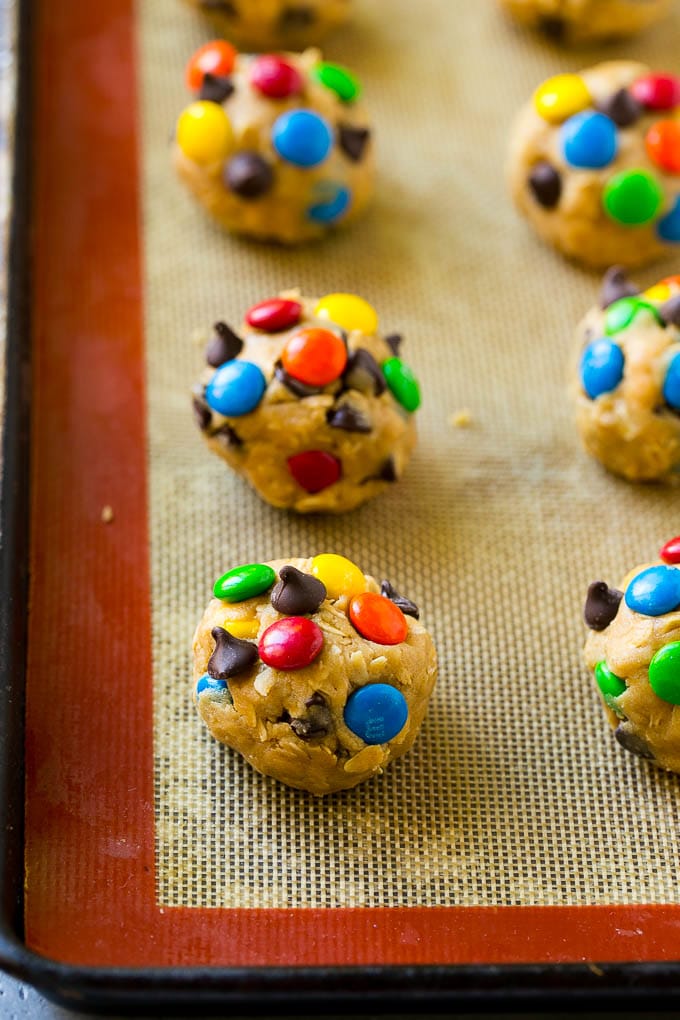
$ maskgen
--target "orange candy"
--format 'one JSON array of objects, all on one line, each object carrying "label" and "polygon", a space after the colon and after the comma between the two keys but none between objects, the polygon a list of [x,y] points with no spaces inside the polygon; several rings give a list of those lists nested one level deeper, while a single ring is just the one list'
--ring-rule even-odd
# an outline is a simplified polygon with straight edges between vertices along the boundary
[{"label": "orange candy", "polygon": [[680,275],[673,275],[663,279],[660,284],[664,285],[673,286],[674,285],[680,287]]},{"label": "orange candy", "polygon": [[662,120],[656,122],[649,128],[646,138],[646,148],[650,159],[660,167],[668,172],[675,174],[680,174],[680,122],[673,120]]},{"label": "orange candy", "polygon": [[197,49],[188,62],[185,71],[185,79],[187,87],[192,91],[197,91],[201,89],[205,75],[209,74],[220,77],[228,76],[233,69],[237,51],[229,42],[222,40],[215,40],[205,44]]},{"label": "orange candy", "polygon": [[288,374],[299,381],[308,385],[318,387],[324,386],[334,381],[343,373],[347,360],[347,351],[344,343],[336,333],[320,328],[306,328],[298,331],[289,339],[282,353],[282,364]]},{"label": "orange candy", "polygon": [[400,608],[384,596],[370,592],[365,592],[354,597],[349,603],[349,618],[356,630],[366,639],[384,645],[394,645],[404,641],[408,633],[408,623]]}]

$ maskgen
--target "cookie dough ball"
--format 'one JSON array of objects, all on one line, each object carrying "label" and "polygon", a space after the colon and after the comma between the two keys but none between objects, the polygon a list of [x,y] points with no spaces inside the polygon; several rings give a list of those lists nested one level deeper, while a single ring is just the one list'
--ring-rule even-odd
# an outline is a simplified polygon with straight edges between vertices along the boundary
[{"label": "cookie dough ball", "polygon": [[186,0],[209,18],[218,33],[247,50],[302,50],[321,41],[326,34],[346,21],[350,13],[350,0]]},{"label": "cookie dough ball", "polygon": [[620,589],[612,589],[603,581],[594,582],[589,588],[584,617],[590,630],[585,647],[585,661],[594,676],[617,740],[625,749],[673,772],[680,772],[680,712],[675,710],[680,703],[680,536],[668,542],[660,552],[660,561],[631,570]]},{"label": "cookie dough ball", "polygon": [[634,35],[664,17],[670,8],[670,0],[500,0],[502,7],[519,23],[538,29],[556,41],[574,44]]},{"label": "cookie dough ball", "polygon": [[343,556],[324,554],[309,558],[237,566],[215,582],[214,595],[194,635],[194,698],[200,714],[214,738],[240,752],[255,769],[288,785],[321,795],[353,786],[377,774],[412,747],[424,717],[437,674],[436,657],[432,639],[419,621],[419,608],[384,579],[381,585]]},{"label": "cookie dough ball", "polygon": [[675,118],[680,102],[680,78],[650,71],[643,65],[627,61],[614,61],[574,74],[560,74],[543,83],[517,119],[512,137],[509,167],[509,183],[515,203],[541,237],[568,256],[592,268],[605,268],[617,262],[628,267],[645,264],[680,244],[680,122]]},{"label": "cookie dough ball", "polygon": [[213,41],[200,48],[187,64],[186,79],[196,98],[178,117],[173,161],[181,179],[211,215],[226,229],[262,240],[293,244],[321,237],[339,225],[352,221],[368,204],[375,182],[371,125],[359,101],[360,85],[352,73],[341,66],[322,61],[319,52],[311,49],[300,55],[239,55],[228,42]]},{"label": "cookie dough ball", "polygon": [[670,277],[641,293],[616,266],[605,275],[599,307],[592,308],[578,328],[576,356],[572,370],[571,393],[575,405],[577,426],[586,450],[612,472],[632,481],[645,481],[680,478],[680,276]]},{"label": "cookie dough ball", "polygon": [[382,335],[375,310],[363,299],[351,294],[329,294],[317,301],[289,292],[251,307],[238,334],[220,321],[206,351],[207,365],[194,391],[194,413],[208,445],[251,484],[268,504],[301,512],[342,512],[355,508],[396,482],[403,474],[416,440],[413,413],[420,404],[420,386],[400,354],[400,335]]}]

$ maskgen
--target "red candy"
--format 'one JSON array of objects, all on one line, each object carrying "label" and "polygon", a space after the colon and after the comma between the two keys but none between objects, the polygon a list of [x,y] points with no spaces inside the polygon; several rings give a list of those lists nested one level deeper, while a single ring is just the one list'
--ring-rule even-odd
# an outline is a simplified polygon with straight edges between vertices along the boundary
[{"label": "red candy", "polygon": [[280,332],[296,325],[299,321],[302,314],[302,307],[298,301],[280,298],[274,298],[262,302],[252,307],[246,314],[246,322],[254,328],[270,333]]},{"label": "red candy", "polygon": [[216,40],[205,44],[196,51],[187,63],[185,71],[185,79],[187,87],[192,91],[199,91],[203,83],[204,75],[209,74],[221,77],[228,76],[233,69],[237,51],[228,41]]},{"label": "red candy", "polygon": [[323,633],[317,624],[305,617],[290,616],[280,620],[269,626],[261,636],[258,647],[259,656],[266,665],[282,670],[292,670],[304,668],[313,662],[321,652],[324,640]]},{"label": "red candy", "polygon": [[680,104],[680,79],[673,75],[667,74],[649,74],[637,79],[632,85],[630,91],[638,102],[648,109],[655,110],[669,110]]},{"label": "red candy", "polygon": [[673,565],[680,564],[680,536],[677,536],[666,543],[660,551],[660,557],[666,564]]},{"label": "red candy", "polygon": [[649,129],[646,136],[646,148],[650,159],[663,169],[674,174],[680,174],[680,123],[673,120],[661,120],[653,124]]},{"label": "red candy", "polygon": [[289,339],[282,353],[282,363],[287,373],[296,379],[308,385],[322,387],[334,381],[342,374],[347,362],[347,353],[345,345],[337,334],[321,328],[307,328],[299,331]]},{"label": "red candy", "polygon": [[252,65],[250,72],[250,83],[259,91],[268,97],[280,99],[300,93],[303,87],[303,80],[296,68],[279,56],[267,54],[257,58]]},{"label": "red candy", "polygon": [[402,610],[394,603],[385,597],[371,592],[365,592],[354,597],[349,603],[349,619],[362,636],[371,641],[386,645],[394,645],[404,641],[408,633],[408,624]]},{"label": "red candy", "polygon": [[290,473],[299,486],[309,493],[318,493],[338,481],[341,475],[341,463],[337,458],[326,452],[318,450],[308,450],[290,457],[287,462]]}]

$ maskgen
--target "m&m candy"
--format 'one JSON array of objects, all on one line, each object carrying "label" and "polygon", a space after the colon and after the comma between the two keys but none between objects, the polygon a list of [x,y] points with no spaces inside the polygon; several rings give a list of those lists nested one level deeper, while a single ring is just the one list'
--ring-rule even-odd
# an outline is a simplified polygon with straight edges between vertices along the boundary
[{"label": "m&m candy", "polygon": [[594,674],[597,685],[606,702],[610,707],[614,708],[610,701],[617,698],[627,690],[625,681],[611,671],[604,660],[598,662],[595,668]]},{"label": "m&m candy", "polygon": [[214,678],[206,673],[198,679],[196,686],[196,694],[199,696],[205,692],[217,693],[216,692],[228,691],[228,685],[226,680]]},{"label": "m&m candy", "polygon": [[680,242],[680,195],[675,200],[673,207],[660,219],[656,225],[656,231],[659,237],[663,240],[670,243],[676,243]]},{"label": "m&m candy", "polygon": [[300,93],[303,87],[303,79],[297,69],[290,63],[280,56],[271,54],[266,54],[255,58],[250,70],[250,82],[252,86],[265,96],[275,99],[280,99]]},{"label": "m&m candy", "polygon": [[194,92],[200,90],[207,74],[217,77],[226,77],[233,71],[237,51],[227,40],[213,40],[198,48],[187,63],[185,71],[185,79],[187,87]]},{"label": "m&m candy", "polygon": [[269,333],[281,332],[296,325],[302,316],[302,307],[300,303],[294,300],[282,298],[273,298],[261,302],[250,308],[245,316],[246,322],[254,328]]},{"label": "m&m candy", "polygon": [[322,387],[334,381],[343,373],[347,360],[347,351],[344,343],[336,333],[320,328],[304,328],[292,335],[286,344],[281,357],[283,367],[290,376],[310,386]]},{"label": "m&m candy", "polygon": [[366,301],[357,295],[345,293],[334,293],[323,296],[318,302],[313,313],[320,318],[326,318],[349,332],[358,331],[368,335],[376,333],[378,326],[378,317],[374,308]]},{"label": "m&m candy", "polygon": [[205,398],[208,405],[211,409],[227,417],[237,417],[249,413],[258,406],[266,389],[266,380],[260,368],[253,363],[240,360],[232,360],[219,367],[206,387]]},{"label": "m&m candy", "polygon": [[680,569],[666,565],[648,567],[634,577],[628,586],[624,596],[626,604],[631,610],[646,616],[657,617],[680,609]]},{"label": "m&m candy", "polygon": [[252,639],[257,637],[260,624],[257,618],[242,620],[228,620],[223,623],[223,629],[234,637],[241,639]]},{"label": "m&m candy", "polygon": [[584,111],[571,117],[561,127],[561,141],[564,158],[572,166],[578,168],[601,168],[606,166],[615,158],[617,151],[617,129],[613,121],[603,113]]},{"label": "m&m candy", "polygon": [[289,616],[277,621],[268,627],[261,636],[258,646],[259,656],[265,664],[277,669],[286,670],[302,669],[311,664],[321,652],[324,640],[322,631],[315,622],[306,617]]},{"label": "m&m candy", "polygon": [[674,705],[680,705],[680,641],[676,641],[665,646],[655,653],[649,665],[649,679],[650,685],[658,697]]},{"label": "m&m candy", "polygon": [[220,161],[230,152],[233,144],[233,131],[229,118],[221,106],[209,101],[200,100],[189,105],[182,113],[177,121],[176,136],[178,145],[184,155],[195,163],[205,165]]},{"label": "m&m candy", "polygon": [[272,129],[272,142],[276,151],[283,159],[292,164],[307,168],[316,166],[325,161],[331,150],[333,142],[333,135],[330,125],[321,115],[309,110],[292,110],[281,115],[275,122]]},{"label": "m&m candy", "polygon": [[558,124],[589,106],[591,102],[590,93],[582,77],[576,74],[559,74],[548,79],[534,92],[534,105],[537,112],[544,120],[554,124]]},{"label": "m&m candy", "polygon": [[646,314],[651,316],[660,323],[661,319],[656,306],[635,296],[628,296],[614,302],[607,308],[605,318],[605,334],[612,335],[629,327],[638,316]]},{"label": "m&m candy", "polygon": [[347,558],[337,554],[319,554],[313,558],[311,568],[312,574],[323,583],[327,591],[328,598],[337,599],[343,596],[349,598],[366,591],[367,583],[364,575],[360,568]]},{"label": "m&m candy", "polygon": [[354,102],[360,94],[361,88],[359,81],[350,71],[339,65],[328,62],[320,62],[313,67],[310,75],[326,88],[334,92],[341,101],[347,103]]},{"label": "m&m candy", "polygon": [[662,560],[667,564],[680,564],[680,536],[676,536],[668,541],[661,549],[659,555]]},{"label": "m&m candy", "polygon": [[414,412],[420,405],[421,399],[419,385],[410,368],[399,357],[392,357],[382,363],[382,370],[389,388],[396,400],[409,412]]},{"label": "m&m candy", "polygon": [[661,120],[653,124],[648,130],[645,141],[647,152],[651,160],[666,171],[675,174],[680,174],[680,123],[674,120]]},{"label": "m&m candy", "polygon": [[214,584],[213,593],[216,598],[230,602],[240,602],[257,596],[270,589],[276,580],[276,573],[268,564],[252,563],[239,566],[230,570],[219,578]]},{"label": "m&m candy", "polygon": [[664,196],[659,183],[651,173],[644,169],[632,169],[622,171],[612,176],[605,185],[602,198],[604,211],[614,220],[628,226],[642,225],[649,222],[655,217],[662,205]]},{"label": "m&m candy", "polygon": [[669,406],[675,410],[680,411],[680,351],[672,359],[668,367],[663,388],[663,393],[664,399]]},{"label": "m&m candy", "polygon": [[377,683],[362,687],[354,691],[347,700],[344,712],[344,720],[347,727],[368,745],[386,744],[400,733],[408,720],[408,706],[406,700],[399,690],[388,684]]},{"label": "m&m candy", "polygon": [[669,110],[680,104],[680,79],[673,75],[667,74],[650,73],[639,78],[630,86],[630,91],[633,96],[641,105],[650,110]]},{"label": "m&m candy", "polygon": [[349,618],[356,630],[366,639],[383,645],[394,645],[403,642],[408,634],[408,625],[405,615],[397,605],[384,596],[371,592],[365,592],[352,597],[349,606]]},{"label": "m&m candy", "polygon": [[342,474],[341,462],[329,452],[318,450],[307,450],[289,457],[287,461],[288,469],[295,482],[308,493],[313,494],[324,490],[339,480]]},{"label": "m&m candy", "polygon": [[351,204],[351,191],[343,185],[329,181],[318,185],[315,191],[316,201],[307,208],[307,217],[314,222],[329,224],[337,222],[348,210]]}]

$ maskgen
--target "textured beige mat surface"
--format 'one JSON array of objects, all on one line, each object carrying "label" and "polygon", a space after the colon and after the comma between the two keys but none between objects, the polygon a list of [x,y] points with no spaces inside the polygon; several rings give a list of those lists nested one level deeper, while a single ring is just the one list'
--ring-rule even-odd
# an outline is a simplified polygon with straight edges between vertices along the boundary
[{"label": "textured beige mat surface", "polygon": [[[573,324],[596,298],[599,281],[567,264],[535,240],[507,202],[501,171],[509,123],[516,109],[542,77],[608,56],[626,55],[678,70],[678,20],[622,47],[570,56],[508,25],[490,0],[356,0],[357,20],[325,48],[331,58],[351,64],[360,76],[377,126],[381,192],[369,218],[320,245],[291,252],[230,239],[215,229],[173,179],[167,139],[186,98],[182,82],[183,61],[210,33],[196,16],[176,0],[141,0],[139,10],[141,69],[155,684],[158,895],[163,904],[226,907],[677,902],[680,781],[626,754],[614,741],[580,661],[582,601],[588,582],[599,575],[613,582],[679,530],[678,492],[632,487],[607,476],[580,452],[563,386]],[[207,735],[191,703],[190,642],[215,577],[239,562],[340,551],[416,600],[438,646],[441,670],[431,709],[414,752],[367,786],[321,801],[265,780]],[[385,330],[404,333],[404,356],[420,376],[423,394],[417,453],[404,480],[380,499],[345,518],[299,519],[268,508],[204,448],[191,419],[188,386],[202,364],[198,334],[220,317],[236,325],[249,304],[293,285],[312,295],[340,289],[361,293],[377,307]],[[680,257],[637,274],[645,285],[680,267]],[[456,430],[449,420],[461,408],[471,409],[472,427]]]}]

